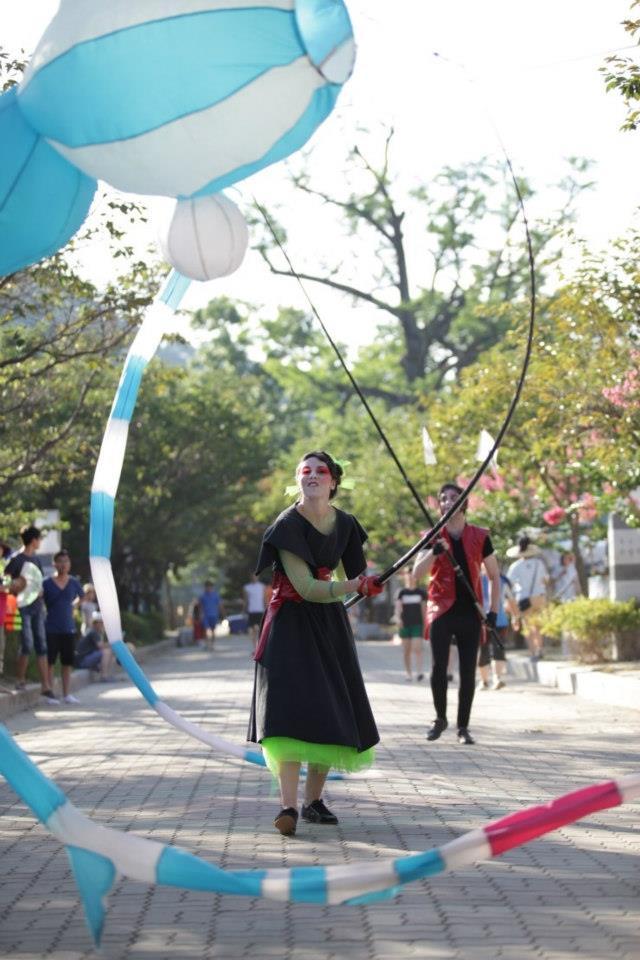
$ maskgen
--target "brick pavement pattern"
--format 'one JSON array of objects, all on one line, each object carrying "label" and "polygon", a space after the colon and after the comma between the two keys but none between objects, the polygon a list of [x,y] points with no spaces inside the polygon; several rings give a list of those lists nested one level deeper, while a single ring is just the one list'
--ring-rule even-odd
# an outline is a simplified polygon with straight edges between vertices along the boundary
[{"label": "brick pavement pattern", "polygon": [[[381,737],[375,776],[330,784],[325,797],[341,819],[338,828],[301,823],[296,838],[282,839],[271,825],[279,804],[268,772],[215,754],[161,721],[128,683],[84,688],[79,707],[43,707],[11,717],[6,723],[22,747],[86,814],[102,824],[181,846],[221,866],[236,869],[357,862],[429,849],[500,816],[598,781],[637,771],[638,712],[595,704],[548,689],[512,681],[505,690],[477,693],[472,718],[476,746],[459,746],[451,726],[437,743],[426,743],[425,732],[432,715],[429,685],[404,682],[400,648],[372,642],[358,646]],[[639,960],[640,844],[637,803],[601,813],[486,863],[408,886],[395,899],[364,907],[321,907],[200,894],[121,880],[111,895],[101,954],[106,960],[232,960],[248,958],[287,960],[494,960],[570,960]],[[64,849],[34,819],[2,780],[0,786],[0,958],[71,960],[95,957]],[[221,638],[213,655],[193,648],[177,649],[145,667],[161,697],[186,716],[239,743],[245,739],[252,672],[246,637]],[[449,716],[455,717],[455,695],[452,691]]]}]

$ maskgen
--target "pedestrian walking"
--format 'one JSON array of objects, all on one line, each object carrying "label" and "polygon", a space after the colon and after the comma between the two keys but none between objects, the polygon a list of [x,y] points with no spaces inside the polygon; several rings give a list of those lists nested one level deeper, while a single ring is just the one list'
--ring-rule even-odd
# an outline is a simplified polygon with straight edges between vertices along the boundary
[{"label": "pedestrian walking", "polygon": [[542,557],[542,551],[526,536],[522,536],[516,545],[507,549],[507,557],[515,559],[508,569],[507,575],[512,585],[513,597],[510,606],[510,611],[514,620],[514,625],[518,625],[524,634],[531,658],[535,662],[543,657],[543,638],[536,616],[547,604],[547,591],[549,580],[546,566]]},{"label": "pedestrian walking", "polygon": [[243,586],[244,604],[245,610],[247,617],[247,627],[254,650],[256,646],[262,620],[266,607],[266,590],[265,586],[254,573],[250,581]]},{"label": "pedestrian walking", "polygon": [[[482,604],[481,569],[483,562],[491,583],[491,608],[487,620],[494,627],[499,603],[499,570],[488,530],[466,522],[467,502],[465,500],[449,520],[431,549],[418,555],[413,570],[417,580],[429,574],[427,613],[427,626],[432,652],[431,687],[436,716],[427,733],[427,740],[436,741],[447,727],[447,675],[451,643],[457,644],[460,676],[457,716],[458,742],[471,745],[475,742],[469,730],[469,723],[475,688],[476,667],[483,630],[477,606]],[[455,482],[442,485],[438,495],[438,503],[443,516],[456,502],[463,490]],[[453,555],[466,581],[466,585],[456,574],[448,554]]]},{"label": "pedestrian walking", "polygon": [[217,625],[224,616],[223,607],[219,593],[211,579],[204,582],[204,591],[199,598],[199,602],[201,614],[201,623],[205,633],[206,644],[211,651],[214,651],[215,639],[215,629]]},{"label": "pedestrian walking", "polygon": [[397,592],[395,602],[395,613],[399,628],[399,635],[402,641],[403,653],[403,659],[407,680],[411,682],[413,678],[412,667],[412,659],[415,663],[416,679],[420,683],[424,678],[424,640],[427,594],[423,588],[417,587],[415,578],[411,570],[405,568],[403,572],[404,586]]},{"label": "pedestrian walking", "polygon": [[[368,537],[355,517],[332,506],[344,471],[324,450],[307,453],[295,468],[299,497],[295,505],[284,511],[265,532],[255,573],[271,567],[273,572],[273,591],[255,654],[256,664],[248,740],[261,743],[267,764],[279,781],[282,807],[273,824],[282,835],[295,834],[298,818],[298,785],[301,762],[308,765],[301,816],[307,822],[336,825],[338,817],[325,806],[321,793],[330,767],[354,771],[371,765],[378,734],[364,685],[350,624],[341,598],[355,592],[371,597],[383,591],[375,577],[367,576],[363,544]],[[331,576],[341,562],[348,580],[333,580]]]},{"label": "pedestrian walking", "polygon": [[[505,687],[507,670],[506,657],[504,645],[506,640],[509,624],[509,617],[504,604],[511,598],[511,587],[510,582],[504,574],[500,573],[500,596],[495,625],[495,629],[499,643],[491,633],[487,638],[487,642],[480,645],[478,664],[480,679],[477,690],[485,691],[491,688],[499,690]],[[491,597],[490,582],[488,577],[484,571],[481,578],[483,597],[483,607],[486,613],[490,612]],[[493,665],[493,682],[491,677],[492,671]]]}]

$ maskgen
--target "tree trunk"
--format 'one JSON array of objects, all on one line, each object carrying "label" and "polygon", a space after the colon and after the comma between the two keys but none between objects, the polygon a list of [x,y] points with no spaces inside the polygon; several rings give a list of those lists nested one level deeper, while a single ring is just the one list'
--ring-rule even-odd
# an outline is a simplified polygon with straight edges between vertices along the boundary
[{"label": "tree trunk", "polygon": [[586,568],[580,547],[579,532],[579,520],[577,516],[572,513],[570,521],[572,552],[574,552],[576,568],[581,589],[583,595],[588,597],[588,580]]}]

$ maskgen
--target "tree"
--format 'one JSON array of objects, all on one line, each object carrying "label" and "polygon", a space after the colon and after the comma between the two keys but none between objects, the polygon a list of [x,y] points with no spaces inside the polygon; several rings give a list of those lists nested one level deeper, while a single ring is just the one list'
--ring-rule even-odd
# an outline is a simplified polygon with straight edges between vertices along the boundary
[{"label": "tree", "polygon": [[[584,589],[586,575],[581,561],[580,534],[594,517],[638,486],[640,479],[637,451],[640,434],[640,409],[637,385],[631,374],[638,336],[637,258],[640,251],[640,237],[635,232],[617,244],[617,263],[583,255],[584,266],[574,279],[541,304],[536,345],[525,390],[500,454],[500,481],[486,480],[484,493],[473,505],[493,526],[502,508],[510,526],[496,532],[499,544],[523,526],[553,526],[562,519],[570,535]],[[483,355],[439,401],[432,410],[429,427],[444,461],[442,470],[467,475],[476,466],[474,456],[477,434],[482,427],[490,430],[501,421],[510,399],[521,361],[524,320],[522,310],[519,325],[514,325],[502,342]],[[518,310],[511,310],[512,320],[517,319]]]},{"label": "tree", "polygon": [[[483,160],[460,169],[447,168],[431,183],[413,190],[408,200],[400,200],[390,158],[393,131],[388,132],[382,162],[376,166],[355,146],[348,157],[346,190],[339,196],[313,184],[307,172],[294,175],[295,186],[312,200],[338,210],[347,232],[358,245],[358,256],[349,261],[299,272],[300,278],[326,286],[380,312],[387,321],[378,339],[399,363],[394,384],[366,383],[368,393],[385,396],[389,403],[404,403],[415,386],[439,387],[477,359],[478,355],[500,339],[506,330],[500,306],[518,297],[528,286],[528,266],[525,246],[515,229],[520,214],[517,199],[503,167]],[[561,185],[566,197],[562,208],[550,220],[531,230],[539,275],[560,257],[555,243],[559,230],[571,222],[575,197],[590,184],[585,179],[589,163],[573,159],[569,174]],[[273,274],[294,276],[288,264],[280,265],[272,238],[267,230],[258,248]],[[526,199],[534,196],[531,186],[522,179],[519,186]],[[270,217],[278,239],[286,240],[286,231]],[[418,263],[418,281],[412,278],[410,263]],[[414,219],[421,222],[421,235],[413,225]],[[371,263],[371,271],[361,268]]]},{"label": "tree", "polygon": [[[621,128],[625,131],[635,131],[640,123],[640,107],[636,106],[640,99],[640,64],[635,60],[629,57],[616,56],[607,57],[605,61],[606,65],[600,69],[604,76],[607,91],[616,90],[622,96],[627,110],[627,114]],[[622,22],[625,30],[636,44],[640,44],[640,18],[636,19],[627,19]],[[630,11],[640,7],[640,0],[633,0],[630,6]]]}]

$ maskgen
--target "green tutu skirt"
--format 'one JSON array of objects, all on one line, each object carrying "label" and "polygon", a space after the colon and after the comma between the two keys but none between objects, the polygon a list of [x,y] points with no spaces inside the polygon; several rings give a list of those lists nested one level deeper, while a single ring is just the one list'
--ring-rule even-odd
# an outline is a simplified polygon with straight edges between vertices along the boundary
[{"label": "green tutu skirt", "polygon": [[360,752],[354,747],[341,745],[313,743],[286,737],[269,737],[262,740],[263,753],[268,767],[273,774],[278,776],[280,762],[300,762],[308,765],[354,772],[371,767],[375,757],[375,747]]}]

